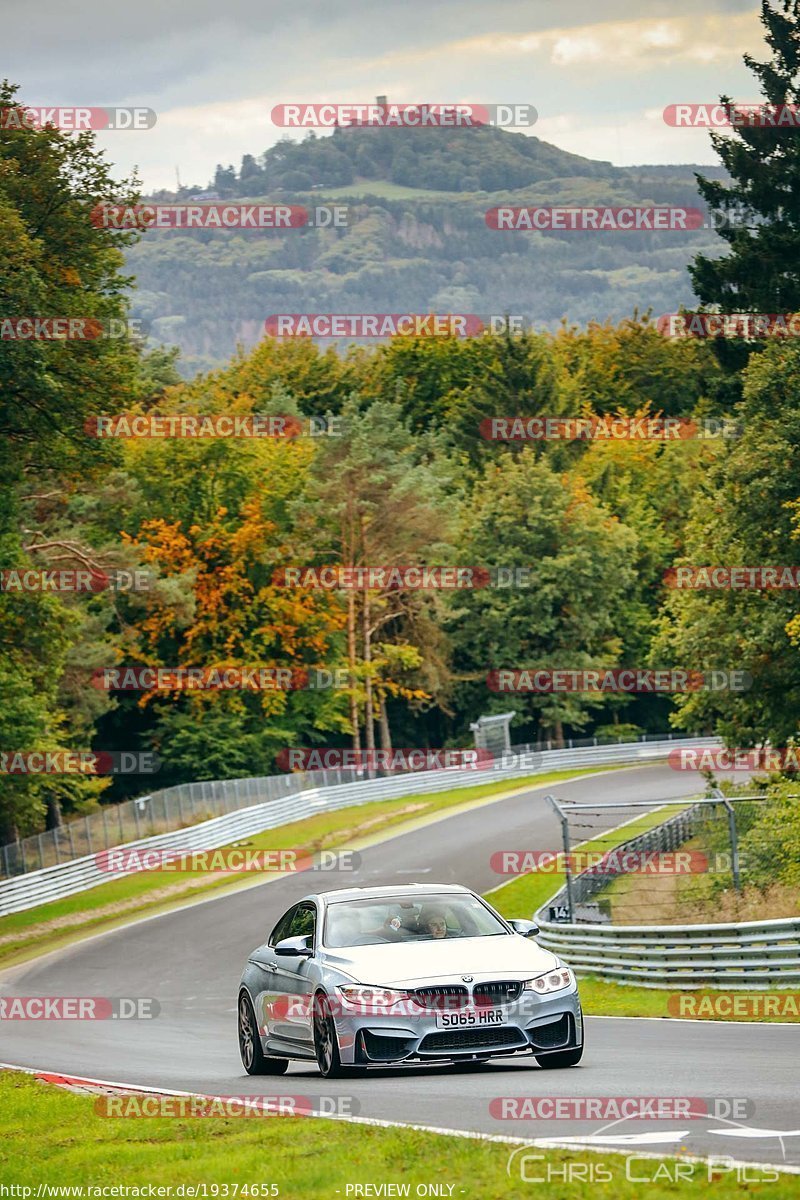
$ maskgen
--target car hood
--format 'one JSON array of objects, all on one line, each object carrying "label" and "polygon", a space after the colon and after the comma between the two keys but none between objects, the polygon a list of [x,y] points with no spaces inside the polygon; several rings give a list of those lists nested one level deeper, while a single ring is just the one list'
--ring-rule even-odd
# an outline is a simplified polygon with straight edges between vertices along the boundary
[{"label": "car hood", "polygon": [[382,945],[325,950],[326,961],[361,983],[386,986],[420,986],[424,983],[451,979],[460,982],[462,975],[469,974],[480,980],[499,978],[524,979],[551,970],[557,961],[555,955],[520,935],[510,935],[447,940],[393,943]]}]

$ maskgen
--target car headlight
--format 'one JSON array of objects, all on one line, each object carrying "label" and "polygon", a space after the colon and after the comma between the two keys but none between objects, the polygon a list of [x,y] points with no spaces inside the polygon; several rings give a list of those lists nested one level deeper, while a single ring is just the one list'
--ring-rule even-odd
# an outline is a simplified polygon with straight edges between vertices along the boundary
[{"label": "car headlight", "polygon": [[570,968],[561,968],[523,982],[523,991],[531,991],[541,995],[561,990],[575,984],[575,978]]},{"label": "car headlight", "polygon": [[390,1007],[396,1003],[413,999],[410,993],[401,990],[365,985],[347,985],[338,987],[339,992],[345,1001],[355,1006],[365,1006],[382,1009]]}]

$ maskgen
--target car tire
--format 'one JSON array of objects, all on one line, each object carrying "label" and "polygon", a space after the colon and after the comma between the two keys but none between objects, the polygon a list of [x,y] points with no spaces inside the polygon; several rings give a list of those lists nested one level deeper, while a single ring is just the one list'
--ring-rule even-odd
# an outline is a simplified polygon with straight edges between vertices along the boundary
[{"label": "car tire", "polygon": [[238,1008],[238,1035],[240,1054],[243,1066],[249,1075],[283,1075],[289,1066],[287,1059],[275,1058],[264,1055],[252,1003],[247,991],[240,993]]},{"label": "car tire", "polygon": [[557,1069],[571,1067],[577,1065],[581,1060],[584,1048],[582,1044],[581,1046],[575,1048],[559,1052],[539,1056],[535,1056],[538,1066],[545,1069]]},{"label": "car tire", "polygon": [[366,1074],[366,1067],[352,1066],[342,1064],[340,1056],[337,1033],[329,999],[324,993],[320,992],[315,995],[313,1005],[313,1030],[315,1055],[320,1072],[324,1078],[343,1078]]}]

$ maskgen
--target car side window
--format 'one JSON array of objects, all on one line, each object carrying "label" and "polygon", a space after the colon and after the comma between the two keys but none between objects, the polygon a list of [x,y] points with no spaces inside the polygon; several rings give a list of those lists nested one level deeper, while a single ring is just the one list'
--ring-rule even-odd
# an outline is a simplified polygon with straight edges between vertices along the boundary
[{"label": "car side window", "polygon": [[288,932],[284,936],[290,937],[305,936],[310,936],[313,943],[316,921],[316,912],[314,906],[310,904],[301,904],[294,910]]},{"label": "car side window", "polygon": [[280,918],[269,937],[268,945],[274,947],[278,941],[290,936],[290,925],[297,912],[299,906],[295,905]]}]

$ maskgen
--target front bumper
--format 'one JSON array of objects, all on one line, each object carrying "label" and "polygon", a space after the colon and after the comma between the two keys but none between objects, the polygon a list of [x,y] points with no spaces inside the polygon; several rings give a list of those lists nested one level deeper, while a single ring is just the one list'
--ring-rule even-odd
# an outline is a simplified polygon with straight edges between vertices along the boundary
[{"label": "front bumper", "polygon": [[465,1060],[524,1052],[538,1055],[579,1047],[583,1040],[582,1014],[577,989],[572,988],[546,997],[531,994],[497,1008],[506,1018],[502,1024],[463,1028],[439,1028],[436,1012],[420,1010],[419,1014],[365,1013],[339,1011],[335,1018],[341,1059],[344,1064],[387,1064],[415,1060]]}]

